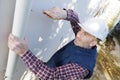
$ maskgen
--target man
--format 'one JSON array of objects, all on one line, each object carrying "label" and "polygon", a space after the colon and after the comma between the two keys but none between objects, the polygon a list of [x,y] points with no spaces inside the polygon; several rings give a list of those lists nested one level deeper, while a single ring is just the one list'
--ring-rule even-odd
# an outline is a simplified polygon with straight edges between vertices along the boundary
[{"label": "man", "polygon": [[57,7],[55,7],[48,10],[44,10],[43,13],[47,15],[49,17],[53,19],[58,20],[62,19],[70,21],[73,30],[75,34],[75,39],[70,42],[62,48],[55,53],[47,63],[45,63],[41,60],[40,60],[34,55],[32,53],[28,48],[26,40],[21,40],[15,36],[11,34],[10,35],[8,39],[8,47],[20,56],[23,61],[33,73],[37,76],[42,80],[71,80],[86,79],[91,77],[95,66],[97,54],[96,47],[98,40],[104,40],[106,37],[108,33],[108,29],[107,25],[103,19],[97,18],[93,18],[88,20],[83,23],[80,23],[77,15],[73,10],[67,9],[69,10],[63,9],[61,9]]}]

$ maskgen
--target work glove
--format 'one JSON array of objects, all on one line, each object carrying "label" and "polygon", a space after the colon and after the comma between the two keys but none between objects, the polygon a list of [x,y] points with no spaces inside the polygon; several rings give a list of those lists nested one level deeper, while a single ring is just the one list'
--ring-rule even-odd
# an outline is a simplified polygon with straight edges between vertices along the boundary
[{"label": "work glove", "polygon": [[8,45],[9,49],[13,51],[20,56],[22,56],[28,49],[28,47],[26,39],[22,40],[21,39],[17,37],[12,34],[10,34],[8,38]]},{"label": "work glove", "polygon": [[50,18],[56,20],[66,19],[67,15],[67,11],[59,8],[58,7],[54,7],[52,8],[47,10],[43,10],[43,13],[49,17]]}]

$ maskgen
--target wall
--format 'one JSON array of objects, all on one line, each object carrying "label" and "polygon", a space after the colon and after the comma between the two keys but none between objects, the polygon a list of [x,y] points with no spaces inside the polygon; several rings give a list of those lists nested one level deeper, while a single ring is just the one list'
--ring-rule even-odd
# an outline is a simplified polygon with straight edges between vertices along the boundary
[{"label": "wall", "polygon": [[14,13],[15,0],[0,0],[0,80],[4,80],[4,76],[6,68],[7,62],[8,53],[7,40],[8,35],[11,31],[13,19]]},{"label": "wall", "polygon": [[[31,14],[29,18],[28,24],[26,30],[26,35],[28,38],[30,48],[34,53],[40,57],[40,56],[44,56],[41,58],[45,61],[47,61],[49,59],[50,55],[52,55],[58,48],[59,47],[65,43],[71,40],[74,36],[69,23],[70,22],[62,20],[58,21],[50,19],[45,15],[42,12],[43,9],[48,9],[54,7],[52,6],[57,6],[61,8],[71,8],[75,9],[75,11],[79,13],[79,15],[81,22],[85,20],[87,18],[88,18],[85,8],[87,8],[86,3],[88,3],[88,1],[86,0],[87,1],[81,0],[82,1],[76,0],[71,0],[67,1],[61,0],[53,0],[49,1],[47,0],[43,1],[38,0],[34,1],[33,6],[31,10]],[[84,9],[81,7],[84,5]],[[83,17],[84,16],[86,17]]]}]

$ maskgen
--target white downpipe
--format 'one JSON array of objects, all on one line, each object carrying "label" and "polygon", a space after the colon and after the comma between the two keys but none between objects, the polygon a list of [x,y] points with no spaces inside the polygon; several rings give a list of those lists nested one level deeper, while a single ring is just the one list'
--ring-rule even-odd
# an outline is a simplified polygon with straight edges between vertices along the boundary
[{"label": "white downpipe", "polygon": [[[16,2],[15,11],[13,24],[12,33],[13,34],[18,37],[22,39],[23,39],[25,30],[25,28],[27,20],[28,17],[30,12],[32,0],[16,0]],[[18,57],[15,53],[10,50],[9,52],[8,61],[6,72],[5,76],[5,80],[13,80],[13,77],[15,73],[15,69],[18,58]]]}]

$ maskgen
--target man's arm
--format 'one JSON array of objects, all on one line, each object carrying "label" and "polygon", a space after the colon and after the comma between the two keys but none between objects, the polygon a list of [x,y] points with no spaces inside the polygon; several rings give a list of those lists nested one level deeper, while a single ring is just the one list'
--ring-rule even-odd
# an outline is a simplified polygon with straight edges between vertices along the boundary
[{"label": "man's arm", "polygon": [[67,16],[65,20],[66,20],[70,21],[71,26],[76,36],[77,33],[80,29],[81,27],[77,24],[80,23],[78,15],[76,12],[70,9],[66,10],[65,8],[64,11],[65,9],[67,13]]},{"label": "man's arm", "polygon": [[44,80],[60,80],[58,79],[67,80],[72,80],[81,79],[85,77],[88,73],[88,70],[84,68],[77,64],[73,63],[64,65],[59,67],[53,68],[49,68],[44,62],[40,60],[34,55],[32,53],[29,49],[21,58],[31,71],[37,76],[41,79]]},{"label": "man's arm", "polygon": [[56,80],[54,79],[60,80],[58,79],[67,80],[74,80],[78,78],[83,78],[88,74],[88,70],[84,68],[77,64],[73,63],[64,65],[59,67],[53,68],[49,68],[44,62],[40,60],[34,55],[32,53],[28,48],[27,42],[26,40],[22,40],[12,34],[10,34],[8,38],[8,45],[9,49],[10,49],[20,56],[21,56],[21,58],[31,71],[35,74],[40,78],[43,80]]},{"label": "man's arm", "polygon": [[66,10],[68,9],[61,9],[57,7],[53,7],[53,8],[46,10],[45,10],[42,12],[50,18],[56,20],[62,20],[60,19],[65,20],[71,21],[70,22],[70,23],[75,34],[75,36],[80,29],[80,28],[79,24],[78,26],[79,20],[78,16],[76,12],[70,9]]}]

